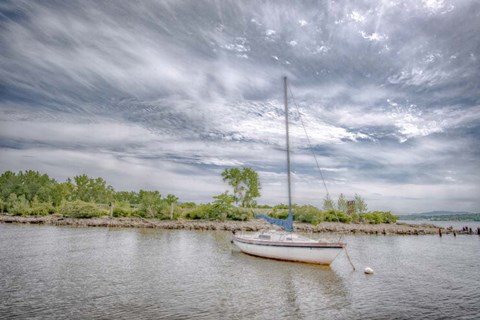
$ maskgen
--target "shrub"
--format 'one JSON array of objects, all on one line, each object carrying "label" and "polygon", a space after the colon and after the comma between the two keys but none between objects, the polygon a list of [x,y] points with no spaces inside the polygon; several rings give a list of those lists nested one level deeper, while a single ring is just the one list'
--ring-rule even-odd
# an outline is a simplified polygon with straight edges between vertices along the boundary
[{"label": "shrub", "polygon": [[182,208],[195,208],[196,206],[195,202],[185,202],[178,205]]},{"label": "shrub", "polygon": [[55,209],[51,202],[39,202],[36,196],[35,196],[31,203],[31,206],[29,210],[29,214],[32,215],[39,215],[43,216],[48,215],[54,213]]},{"label": "shrub", "polygon": [[185,218],[188,219],[196,220],[201,219],[207,219],[210,215],[210,213],[212,205],[210,204],[202,204],[197,206],[193,209],[192,210],[188,210],[185,214]]},{"label": "shrub", "polygon": [[248,209],[242,208],[231,208],[231,209],[227,211],[227,218],[228,220],[241,221],[246,221],[251,219],[254,215],[253,216],[253,211]]},{"label": "shrub", "polygon": [[395,223],[398,219],[398,217],[391,214],[391,212],[375,211],[371,212],[365,213],[359,215],[359,216],[362,221],[369,222],[370,224],[391,223]]},{"label": "shrub", "polygon": [[274,218],[281,219],[286,219],[288,216],[288,210],[279,210],[275,208],[274,208],[272,212],[268,214],[270,216]]},{"label": "shrub", "polygon": [[294,220],[307,223],[313,224],[315,225],[319,223],[323,220],[322,217],[322,212],[317,208],[313,206],[309,205],[305,205],[303,206],[298,206],[293,209],[293,214]]},{"label": "shrub", "polygon": [[198,219],[209,220],[218,220],[223,221],[227,220],[245,221],[250,219],[254,216],[252,210],[247,209],[243,208],[227,207],[223,205],[213,203],[215,204],[202,204],[191,210],[186,211],[184,215],[185,218],[194,220]]},{"label": "shrub", "polygon": [[62,215],[66,217],[77,218],[90,218],[99,217],[103,215],[107,215],[109,210],[100,208],[94,204],[78,200],[71,202],[65,202],[61,207],[59,211]]},{"label": "shrub", "polygon": [[129,217],[133,215],[133,210],[128,202],[116,202],[115,204],[114,202],[113,215],[115,217]]},{"label": "shrub", "polygon": [[30,208],[29,204],[24,195],[22,195],[18,197],[14,194],[10,194],[8,201],[8,212],[14,215],[19,216],[24,215],[28,215],[29,213]]}]

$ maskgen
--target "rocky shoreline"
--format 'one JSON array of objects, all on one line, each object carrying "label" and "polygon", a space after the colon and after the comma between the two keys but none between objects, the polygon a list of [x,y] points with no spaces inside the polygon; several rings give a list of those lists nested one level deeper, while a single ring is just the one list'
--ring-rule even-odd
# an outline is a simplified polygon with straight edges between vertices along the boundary
[{"label": "rocky shoreline", "polygon": [[[59,215],[39,216],[26,217],[20,216],[0,215],[0,223],[39,224],[61,226],[86,227],[140,228],[174,229],[195,230],[214,230],[237,231],[256,231],[264,229],[272,229],[273,226],[260,219],[248,221],[216,221],[194,220],[174,220],[176,221],[136,218],[114,218],[104,217],[88,219],[82,219],[66,218]],[[325,222],[316,226],[304,223],[295,223],[294,228],[296,232],[313,233],[363,234],[380,235],[394,234],[397,235],[418,235],[439,234],[439,232],[446,234],[454,233],[459,234],[466,233],[461,230],[457,230],[442,228],[428,224],[417,225],[401,223],[391,224],[347,224],[331,222]]]}]

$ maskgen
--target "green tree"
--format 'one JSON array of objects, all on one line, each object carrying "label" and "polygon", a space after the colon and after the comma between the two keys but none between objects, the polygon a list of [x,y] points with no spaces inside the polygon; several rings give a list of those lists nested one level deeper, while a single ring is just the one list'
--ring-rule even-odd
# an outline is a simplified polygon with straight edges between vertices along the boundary
[{"label": "green tree", "polygon": [[216,204],[226,208],[232,208],[235,201],[235,197],[234,196],[229,194],[227,190],[223,193],[213,197],[215,200],[214,199],[214,204]]},{"label": "green tree", "polygon": [[242,207],[253,206],[257,203],[253,199],[260,197],[260,191],[261,187],[259,181],[258,174],[252,169],[247,167],[242,169],[238,168],[225,169],[222,174],[223,181],[227,181],[229,185],[233,186],[233,194],[235,201],[235,203],[240,204]]},{"label": "green tree", "polygon": [[166,203],[170,206],[170,220],[173,220],[174,206],[177,202],[179,199],[179,198],[172,194],[168,194],[165,199]]},{"label": "green tree", "polygon": [[17,190],[16,189],[19,183],[18,184],[18,179],[17,174],[11,171],[5,171],[0,177],[0,195],[3,200],[7,203],[8,200],[11,194],[17,194]]},{"label": "green tree", "polygon": [[323,207],[322,207],[324,211],[336,210],[335,209],[334,203],[329,194],[327,194],[323,201]]},{"label": "green tree", "polygon": [[139,195],[137,192],[131,191],[120,191],[114,193],[114,200],[117,201],[123,202],[127,202],[131,204],[139,204]]},{"label": "green tree", "polygon": [[360,195],[356,194],[355,195],[355,209],[356,213],[362,213],[367,212],[368,208],[366,203],[365,201]]},{"label": "green tree", "polygon": [[55,180],[51,179],[47,174],[40,174],[38,171],[28,170],[24,172],[20,171],[18,175],[19,183],[19,189],[17,195],[21,194],[25,195],[26,200],[32,201],[35,196],[37,196],[39,201],[44,202],[50,201],[49,200],[52,188],[56,184]]},{"label": "green tree", "polygon": [[162,211],[164,204],[161,198],[161,194],[157,191],[151,191],[139,190],[139,206],[138,211],[141,216],[153,218],[158,216]]},{"label": "green tree", "polygon": [[74,177],[75,187],[73,194],[73,198],[76,200],[80,200],[86,202],[109,203],[113,200],[114,190],[112,186],[106,184],[106,181],[102,178],[95,178],[97,179],[90,178],[85,174]]},{"label": "green tree", "polygon": [[51,192],[51,197],[50,197],[53,205],[57,207],[61,205],[62,202],[67,201],[71,201],[72,199],[72,195],[75,189],[75,187],[70,178],[68,178],[66,182],[56,184],[52,189]]},{"label": "green tree", "polygon": [[21,171],[17,174],[10,171],[4,172],[0,177],[0,188],[1,192],[0,195],[3,200],[7,200],[9,196],[13,193],[19,196],[23,195],[27,201],[32,201],[36,195],[40,201],[44,202],[49,201],[52,192],[52,188],[56,185],[56,181],[52,179],[46,174],[40,174],[39,172],[31,170],[24,171],[26,172]]},{"label": "green tree", "polygon": [[347,202],[343,193],[340,193],[337,203],[337,209],[345,214],[346,214],[348,210],[347,203]]},{"label": "green tree", "polygon": [[17,198],[16,194],[11,194],[8,201],[9,205],[8,212],[14,215],[28,215],[30,207],[28,202],[23,194],[18,197]]}]

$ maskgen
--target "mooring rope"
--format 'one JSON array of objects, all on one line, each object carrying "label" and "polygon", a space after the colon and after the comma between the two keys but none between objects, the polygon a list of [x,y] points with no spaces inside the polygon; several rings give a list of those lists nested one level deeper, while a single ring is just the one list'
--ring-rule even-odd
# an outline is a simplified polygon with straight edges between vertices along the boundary
[{"label": "mooring rope", "polygon": [[346,247],[344,248],[345,250],[345,252],[349,262],[350,262],[350,263],[352,267],[354,272],[356,270],[355,267],[352,262],[350,258]]}]

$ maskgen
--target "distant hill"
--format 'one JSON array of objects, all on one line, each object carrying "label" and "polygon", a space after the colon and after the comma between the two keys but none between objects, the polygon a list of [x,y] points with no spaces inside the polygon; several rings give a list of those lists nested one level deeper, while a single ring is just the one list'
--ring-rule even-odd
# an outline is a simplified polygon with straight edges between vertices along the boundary
[{"label": "distant hill", "polygon": [[445,211],[432,211],[428,212],[416,213],[408,215],[398,215],[400,220],[421,220],[442,221],[480,221],[480,213],[465,212],[463,211],[459,212]]},{"label": "distant hill", "polygon": [[473,212],[457,211],[431,211],[429,212],[413,213],[408,215],[414,215],[431,216],[435,216],[454,215],[465,215],[474,214]]}]

